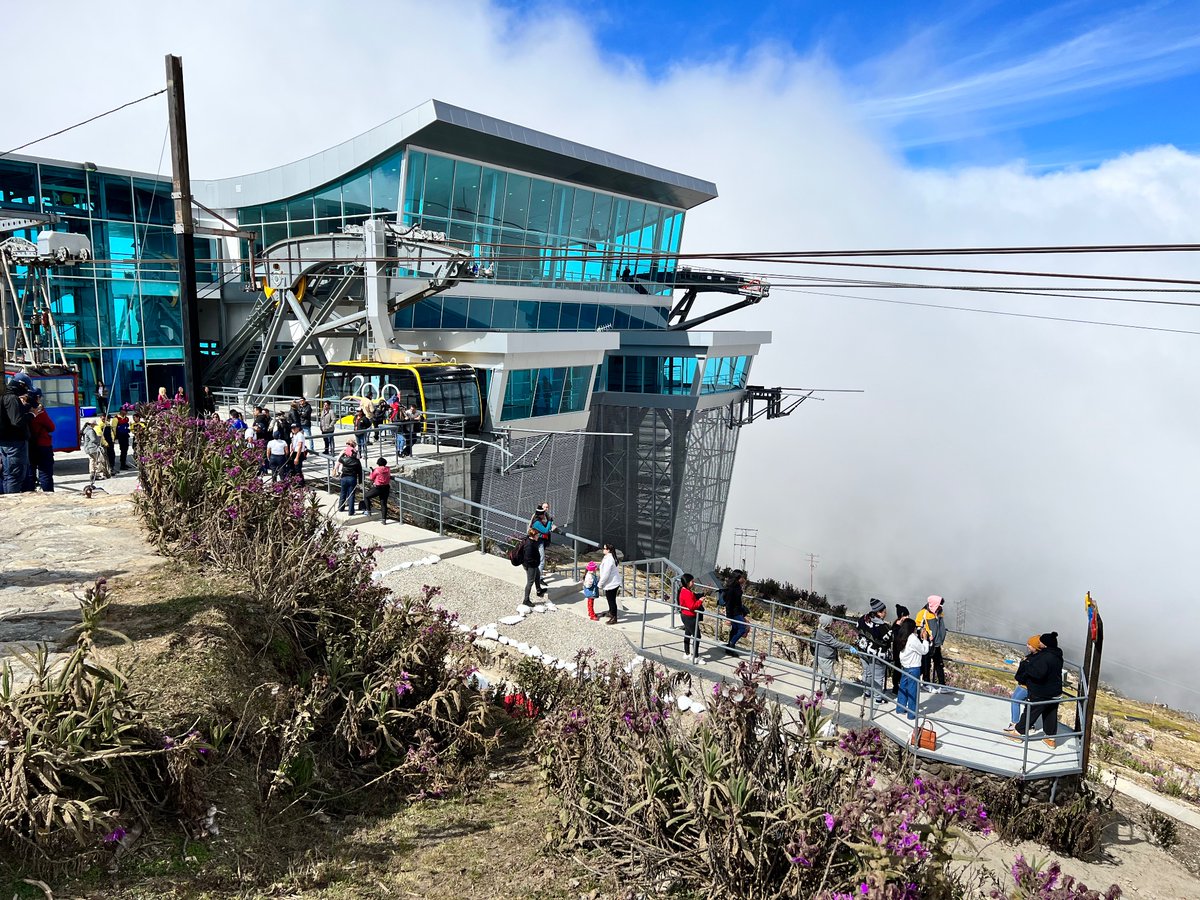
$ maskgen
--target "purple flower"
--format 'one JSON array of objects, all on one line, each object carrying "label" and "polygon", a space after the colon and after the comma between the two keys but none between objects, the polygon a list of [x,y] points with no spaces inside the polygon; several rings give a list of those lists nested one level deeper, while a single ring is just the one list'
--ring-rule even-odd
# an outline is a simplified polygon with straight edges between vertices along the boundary
[{"label": "purple flower", "polygon": [[400,672],[400,680],[395,683],[395,690],[398,697],[402,697],[413,690],[410,678],[410,674],[406,671]]},{"label": "purple flower", "polygon": [[122,827],[118,827],[103,837],[103,841],[108,844],[119,842],[127,835],[127,831]]},{"label": "purple flower", "polygon": [[836,819],[832,814],[827,812],[823,817],[824,824],[828,831],[832,832],[836,823]]}]

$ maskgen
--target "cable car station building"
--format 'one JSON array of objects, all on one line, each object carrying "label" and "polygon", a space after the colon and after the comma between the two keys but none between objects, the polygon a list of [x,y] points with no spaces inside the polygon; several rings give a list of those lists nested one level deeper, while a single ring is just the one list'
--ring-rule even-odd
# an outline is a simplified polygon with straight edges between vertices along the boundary
[{"label": "cable car station building", "polygon": [[[210,385],[275,387],[274,393],[320,395],[324,365],[354,359],[393,361],[398,355],[474,367],[478,390],[480,438],[491,442],[498,433],[526,465],[505,469],[495,444],[482,443],[473,456],[473,499],[519,514],[548,499],[560,525],[615,544],[627,558],[666,556],[700,575],[715,564],[738,436],[730,407],[742,398],[754,356],[770,334],[682,327],[672,319],[673,279],[687,211],[717,196],[714,184],[491,118],[434,100],[312,157],[256,173],[214,181],[192,180],[198,223],[218,228],[234,222],[245,238],[196,238],[202,350],[211,360]],[[69,358],[78,367],[85,405],[102,379],[116,402],[137,402],[183,382],[170,178],[27,157],[0,159],[0,210],[57,213],[63,220],[50,227],[89,234],[96,261],[51,278],[50,298]],[[461,278],[432,292],[418,252],[397,235],[412,227],[443,234],[472,261]],[[260,290],[272,268],[290,274],[283,297]],[[343,324],[375,316],[376,329],[351,335]],[[323,315],[341,315],[340,325],[321,332],[313,324]],[[368,335],[387,334],[386,347]]]}]

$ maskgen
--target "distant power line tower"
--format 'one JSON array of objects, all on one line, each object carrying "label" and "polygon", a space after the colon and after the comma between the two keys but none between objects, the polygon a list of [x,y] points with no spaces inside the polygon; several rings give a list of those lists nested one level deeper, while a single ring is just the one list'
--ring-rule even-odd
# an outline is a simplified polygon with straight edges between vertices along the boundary
[{"label": "distant power line tower", "polygon": [[807,560],[809,564],[810,574],[810,580],[809,593],[812,594],[814,589],[814,577],[815,569],[819,563],[820,556],[809,552],[807,555]]},{"label": "distant power line tower", "polygon": [[955,630],[959,632],[965,632],[967,625],[967,603],[964,601],[958,601],[955,606]]},{"label": "distant power line tower", "polygon": [[[742,571],[750,572],[756,560],[756,549],[758,529],[746,528],[734,528],[734,540],[735,558],[740,559]],[[747,556],[750,556],[751,566],[747,567]]]}]

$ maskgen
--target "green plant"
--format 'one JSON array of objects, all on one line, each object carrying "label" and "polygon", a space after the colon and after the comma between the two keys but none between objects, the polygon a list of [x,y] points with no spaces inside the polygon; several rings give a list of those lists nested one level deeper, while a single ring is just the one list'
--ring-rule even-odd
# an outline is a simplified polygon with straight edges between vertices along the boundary
[{"label": "green plant", "polygon": [[18,690],[9,664],[0,667],[0,848],[36,866],[92,861],[157,812],[187,821],[201,809],[200,770],[207,746],[197,732],[176,740],[153,730],[128,695],[124,676],[95,657],[95,637],[102,632],[110,634],[101,624],[112,599],[103,577],[80,598],[81,620],[71,654],[61,665],[52,665],[45,645],[19,657],[33,679],[27,689]]},{"label": "green plant", "polygon": [[1170,850],[1178,842],[1178,827],[1175,819],[1163,813],[1151,806],[1146,805],[1141,816],[1141,821],[1147,832],[1151,841],[1166,850]]}]

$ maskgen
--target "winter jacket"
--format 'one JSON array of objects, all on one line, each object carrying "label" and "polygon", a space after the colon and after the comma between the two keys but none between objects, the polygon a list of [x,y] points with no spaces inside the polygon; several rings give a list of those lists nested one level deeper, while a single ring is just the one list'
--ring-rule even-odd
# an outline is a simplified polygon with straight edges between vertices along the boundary
[{"label": "winter jacket", "polygon": [[310,428],[312,423],[312,416],[313,412],[311,404],[306,402],[300,404],[295,408],[298,414],[299,424],[305,428]]},{"label": "winter jacket", "polygon": [[541,560],[540,552],[538,548],[538,542],[527,536],[522,541],[520,548],[520,557],[522,565],[526,567],[535,569],[539,567]]},{"label": "winter jacket", "polygon": [[29,438],[29,423],[33,417],[29,407],[15,394],[10,391],[5,393],[0,400],[0,441],[9,442],[26,442]]},{"label": "winter jacket", "polygon": [[853,646],[840,640],[826,629],[818,627],[813,634],[816,661],[827,661],[831,663],[836,660],[839,650],[854,650]]},{"label": "winter jacket", "polygon": [[369,474],[369,479],[373,485],[379,486],[390,485],[391,481],[391,472],[389,466],[376,466]]},{"label": "winter jacket", "polygon": [[100,439],[93,425],[89,423],[83,427],[81,434],[81,447],[86,454],[90,456],[102,455],[102,449]]},{"label": "winter jacket", "polygon": [[338,415],[331,409],[321,411],[319,418],[319,428],[322,433],[332,433],[335,429],[336,424],[338,420]]},{"label": "winter jacket", "polygon": [[599,587],[602,592],[621,587],[622,583],[621,573],[613,554],[609,553],[604,555],[600,565]]},{"label": "winter jacket", "polygon": [[689,588],[684,587],[680,589],[679,602],[680,611],[681,615],[690,618],[695,616],[697,612],[703,609],[703,600],[699,597]]},{"label": "winter jacket", "polygon": [[934,648],[942,647],[946,637],[946,629],[944,617],[940,614],[935,614],[926,607],[922,607],[917,613],[915,620],[918,630],[927,625],[931,633],[930,645]]},{"label": "winter jacket", "polygon": [[551,539],[550,536],[553,529],[553,517],[548,517],[543,519],[541,514],[535,514],[532,518],[528,527],[538,532],[538,540],[550,543]]},{"label": "winter jacket", "polygon": [[52,447],[53,443],[52,435],[56,426],[44,408],[39,410],[32,420],[29,425],[30,439],[31,443],[39,447]]},{"label": "winter jacket", "polygon": [[1020,664],[1014,677],[1017,682],[1027,687],[1030,700],[1049,700],[1061,695],[1063,686],[1062,681],[1063,655],[1060,647],[1042,649],[1026,657]]},{"label": "winter jacket", "polygon": [[890,656],[891,634],[891,628],[887,621],[868,613],[858,619],[856,627],[860,636],[858,643],[859,650],[878,656],[886,657]]},{"label": "winter jacket", "polygon": [[906,669],[917,668],[921,666],[922,657],[930,651],[930,641],[922,640],[915,631],[908,636],[907,641],[900,654],[900,666]]},{"label": "winter jacket", "polygon": [[743,590],[740,581],[735,581],[724,588],[722,593],[726,616],[731,617],[746,616],[746,611],[743,600]]},{"label": "winter jacket", "polygon": [[363,473],[363,468],[360,459],[355,455],[351,455],[343,454],[337,461],[337,474],[343,477],[348,476],[352,476],[357,480],[361,481]]}]

